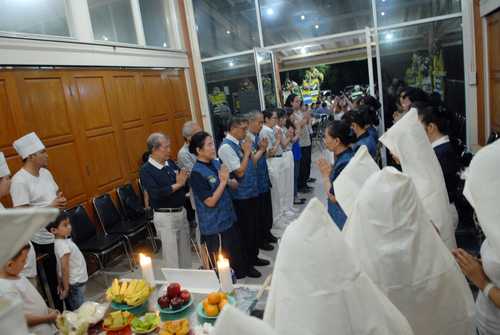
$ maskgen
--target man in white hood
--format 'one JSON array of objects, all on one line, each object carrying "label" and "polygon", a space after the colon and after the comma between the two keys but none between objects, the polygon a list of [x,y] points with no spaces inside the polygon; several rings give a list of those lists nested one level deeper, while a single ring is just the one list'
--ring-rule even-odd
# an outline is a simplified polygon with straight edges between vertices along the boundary
[{"label": "man in white hood", "polygon": [[217,319],[212,335],[278,335],[268,324],[261,320],[246,314],[231,305],[226,305]]},{"label": "man in white hood", "polygon": [[306,208],[297,220],[291,223],[282,237],[274,268],[270,292],[263,319],[279,334],[294,335],[323,335],[327,334],[358,335],[407,335],[413,333],[406,319],[360,268],[359,263],[344,240],[342,234],[333,222],[324,206],[316,198],[311,200]]},{"label": "man in white hood", "polygon": [[495,335],[500,334],[500,229],[499,225],[500,215],[500,207],[498,203],[498,193],[500,189],[500,140],[497,141],[483,148],[477,153],[471,162],[464,190],[464,194],[475,210],[480,225],[486,237],[481,247],[481,262],[471,255],[461,249],[454,251],[454,255],[463,271],[469,279],[473,283],[480,289],[476,303],[476,323],[478,335]]},{"label": "man in white hood", "polygon": [[374,174],[366,181],[355,202],[348,229],[344,236],[361,263],[361,267],[391,301],[407,318],[415,334],[436,335],[470,335],[473,331],[473,317],[474,311],[472,294],[465,279],[452,256],[436,232],[423,208],[411,178],[390,167]]},{"label": "man in white hood", "polygon": [[442,240],[450,250],[456,249],[455,231],[451,214],[451,210],[442,171],[435,154],[424,130],[419,121],[416,109],[412,108],[408,113],[388,130],[380,139],[380,140],[400,162],[403,172],[411,178],[416,186],[417,192],[423,204],[425,210],[438,230]]}]

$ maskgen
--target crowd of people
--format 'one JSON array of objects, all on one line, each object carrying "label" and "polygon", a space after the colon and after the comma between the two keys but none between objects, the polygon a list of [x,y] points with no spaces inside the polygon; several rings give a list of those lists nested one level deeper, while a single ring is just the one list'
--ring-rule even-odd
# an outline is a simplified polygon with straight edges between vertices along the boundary
[{"label": "crowd of people", "polygon": [[[383,210],[381,199],[372,192],[360,192],[363,202],[358,202],[355,209],[350,210],[340,195],[337,181],[351,161],[369,159],[371,166],[381,166],[381,151],[387,148],[392,164],[404,174],[402,178],[396,170],[385,170],[372,183],[374,192],[378,184],[393,202],[392,208],[406,208],[412,219],[406,224],[418,227],[428,221],[433,229],[422,230],[429,236],[437,232],[439,239],[429,238],[435,246],[442,242],[452,253],[463,272],[480,290],[477,302],[476,322],[479,334],[500,334],[500,263],[496,254],[498,232],[493,222],[498,211],[492,202],[498,173],[493,164],[498,161],[498,142],[491,145],[471,165],[471,177],[466,184],[465,197],[475,209],[486,238],[481,249],[482,262],[456,245],[455,230],[461,218],[454,203],[462,197],[460,148],[450,136],[451,120],[440,99],[412,87],[402,89],[391,127],[379,138],[379,116],[380,104],[375,97],[363,96],[351,101],[344,97],[336,97],[330,101],[321,101],[312,107],[303,104],[299,96],[290,93],[284,107],[232,116],[228,121],[224,139],[218,149],[213,137],[193,121],[185,122],[182,131],[185,141],[174,161],[168,134],[152,133],[146,140],[147,151],[139,174],[146,205],[154,210],[153,223],[162,244],[162,265],[179,268],[191,268],[193,235],[190,230],[196,225],[196,239],[205,244],[211,257],[221,253],[229,259],[236,278],[259,278],[261,274],[257,267],[271,265],[259,252],[273,250],[278,240],[271,231],[274,226],[288,224],[305,202],[303,195],[313,192],[315,179],[311,178],[313,125],[324,115],[329,121],[324,131],[323,146],[333,154],[333,161],[322,156],[315,162],[321,174],[330,217],[339,230],[369,219],[385,225],[404,219]],[[28,244],[0,269],[0,295],[20,295],[24,301],[26,320],[32,330],[42,334],[53,333],[53,323],[59,310],[76,310],[84,301],[85,285],[88,279],[85,259],[76,244],[71,241],[71,221],[62,211],[58,218],[36,233]],[[29,133],[12,144],[24,163],[12,178],[4,156],[0,152],[0,197],[10,194],[14,207],[45,207],[66,208],[66,200],[47,167],[48,157],[45,147],[35,133]],[[50,302],[56,309],[50,309],[38,291],[36,256],[47,254],[42,263],[50,290]],[[365,232],[350,228],[345,234],[358,252],[372,250],[364,244],[356,245]],[[369,177],[357,175],[361,184]],[[495,183],[486,183],[485,176],[490,176]],[[416,320],[422,330],[427,326]]]}]

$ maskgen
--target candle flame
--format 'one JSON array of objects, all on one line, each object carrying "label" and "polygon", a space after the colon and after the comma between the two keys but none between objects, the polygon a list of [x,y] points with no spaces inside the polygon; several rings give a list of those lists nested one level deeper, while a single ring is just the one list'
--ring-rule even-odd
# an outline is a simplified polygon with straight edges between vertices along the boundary
[{"label": "candle flame", "polygon": [[151,263],[151,258],[147,256],[143,255],[145,254],[140,253],[139,255],[140,263],[141,266],[147,265]]},{"label": "candle flame", "polygon": [[223,261],[226,259],[224,257],[220,252],[218,256],[219,261]]}]

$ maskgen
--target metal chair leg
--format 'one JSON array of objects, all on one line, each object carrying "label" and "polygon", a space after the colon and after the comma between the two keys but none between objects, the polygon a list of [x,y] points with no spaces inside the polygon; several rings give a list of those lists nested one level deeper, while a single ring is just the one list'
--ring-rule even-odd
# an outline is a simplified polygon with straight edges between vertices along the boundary
[{"label": "metal chair leg", "polygon": [[128,259],[131,272],[132,272],[136,269],[135,268],[133,264],[133,260],[127,249],[128,249],[127,245],[126,243],[122,241],[122,245],[126,255]]},{"label": "metal chair leg", "polygon": [[156,253],[158,249],[157,248],[156,242],[154,237],[153,232],[151,228],[149,223],[146,223],[146,227],[147,233],[149,237],[153,250],[154,253]]}]

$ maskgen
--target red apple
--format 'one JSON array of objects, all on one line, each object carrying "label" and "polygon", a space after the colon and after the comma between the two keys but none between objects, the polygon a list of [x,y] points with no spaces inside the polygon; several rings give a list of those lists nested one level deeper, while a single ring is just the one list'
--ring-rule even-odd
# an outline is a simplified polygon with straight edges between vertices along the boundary
[{"label": "red apple", "polygon": [[167,288],[167,295],[171,300],[179,295],[181,291],[181,287],[179,283],[171,283]]},{"label": "red apple", "polygon": [[190,292],[187,290],[182,290],[180,293],[179,297],[183,300],[184,304],[188,303],[190,301],[191,297]]},{"label": "red apple", "polygon": [[174,297],[171,301],[171,308],[174,310],[180,309],[181,308],[183,304],[183,300],[179,297]]},{"label": "red apple", "polygon": [[170,306],[170,298],[169,300],[168,296],[164,295],[158,299],[158,305],[162,308],[169,308]]}]

